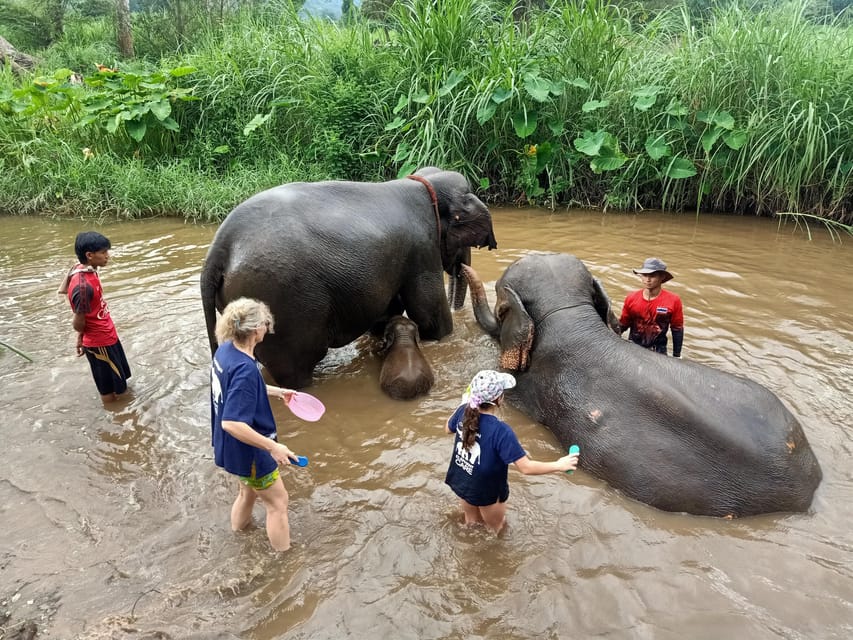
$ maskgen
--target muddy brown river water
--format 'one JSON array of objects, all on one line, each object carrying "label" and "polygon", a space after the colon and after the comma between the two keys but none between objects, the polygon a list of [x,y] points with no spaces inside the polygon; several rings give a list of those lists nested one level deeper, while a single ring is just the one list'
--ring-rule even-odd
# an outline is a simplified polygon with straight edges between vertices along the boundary
[{"label": "muddy brown river water", "polygon": [[[28,352],[34,363],[0,350],[0,621],[9,614],[0,638],[27,619],[38,624],[39,638],[449,639],[610,638],[683,639],[847,639],[853,636],[853,313],[853,241],[836,242],[822,227],[806,231],[765,219],[644,213],[636,215],[494,209],[498,251],[474,251],[473,262],[494,301],[494,282],[506,266],[530,249],[575,253],[599,277],[617,309],[638,281],[630,271],[650,255],[663,257],[676,277],[667,286],[684,299],[686,322],[684,357],[754,379],[774,391],[800,420],[825,474],[809,513],[771,515],[730,521],[661,512],[628,499],[583,472],[528,477],[512,470],[508,532],[499,538],[460,527],[455,498],[443,482],[452,442],[441,430],[473,372],[496,365],[497,345],[477,327],[470,305],[456,314],[454,334],[423,347],[436,372],[436,384],[427,398],[406,402],[390,401],[378,388],[379,363],[364,340],[334,352],[322,363],[309,390],[323,400],[328,410],[319,423],[300,422],[275,403],[281,439],[312,463],[282,472],[291,497],[292,550],[280,556],[270,551],[262,527],[236,536],[228,525],[234,482],[213,465],[209,441],[208,356],[198,285],[199,270],[215,228],[166,219],[96,225],[80,221],[0,217],[0,339]],[[108,410],[100,405],[85,360],[76,358],[68,304],[54,290],[73,257],[73,236],[94,227],[113,240],[113,261],[101,272],[105,292],[134,373],[131,397]],[[508,406],[503,414],[533,458],[552,459],[561,454],[548,430]]]}]

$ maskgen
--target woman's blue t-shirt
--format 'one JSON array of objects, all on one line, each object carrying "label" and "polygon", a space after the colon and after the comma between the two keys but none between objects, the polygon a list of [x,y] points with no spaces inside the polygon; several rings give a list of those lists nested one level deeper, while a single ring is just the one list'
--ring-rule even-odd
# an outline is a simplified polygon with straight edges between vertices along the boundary
[{"label": "woman's blue t-shirt", "polygon": [[244,422],[262,435],[273,438],[276,434],[276,427],[265,384],[256,360],[236,348],[231,341],[227,341],[218,347],[211,366],[211,390],[212,440],[216,465],[235,475],[246,477],[252,476],[253,464],[255,477],[259,478],[274,471],[278,465],[268,452],[242,442],[222,429],[222,420]]},{"label": "woman's blue t-shirt", "polygon": [[526,455],[511,427],[507,424],[491,414],[481,413],[479,419],[479,430],[474,444],[466,451],[463,447],[460,433],[466,404],[456,409],[449,422],[449,429],[455,433],[454,446],[445,481],[458,496],[473,506],[487,506],[506,499],[508,492],[508,465],[516,461]]}]

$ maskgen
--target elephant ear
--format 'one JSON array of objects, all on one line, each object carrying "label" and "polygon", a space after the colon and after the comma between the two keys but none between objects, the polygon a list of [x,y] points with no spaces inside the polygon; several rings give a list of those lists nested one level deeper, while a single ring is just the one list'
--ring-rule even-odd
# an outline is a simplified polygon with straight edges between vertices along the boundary
[{"label": "elephant ear", "polygon": [[593,277],[593,306],[606,325],[617,334],[621,334],[620,329],[619,320],[613,311],[611,302],[602,285],[598,278]]},{"label": "elephant ear", "polygon": [[527,312],[518,294],[508,286],[504,288],[505,297],[498,311],[501,325],[500,336],[501,351],[500,358],[500,366],[505,369],[516,371],[524,371],[528,369],[530,364],[530,356],[535,332],[534,323]]}]

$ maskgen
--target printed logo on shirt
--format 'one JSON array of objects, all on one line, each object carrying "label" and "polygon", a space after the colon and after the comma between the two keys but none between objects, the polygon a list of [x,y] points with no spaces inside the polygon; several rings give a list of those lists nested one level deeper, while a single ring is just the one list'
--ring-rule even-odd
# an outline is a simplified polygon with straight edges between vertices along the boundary
[{"label": "printed logo on shirt", "polygon": [[[476,440],[469,450],[465,450],[461,437],[457,439],[456,447],[455,464],[472,476],[474,464],[479,464],[481,453],[480,445]],[[479,438],[479,433],[476,437]]]},{"label": "printed logo on shirt", "polygon": [[659,314],[665,314],[669,312],[669,309],[666,307],[657,307],[656,309],[656,313]]}]

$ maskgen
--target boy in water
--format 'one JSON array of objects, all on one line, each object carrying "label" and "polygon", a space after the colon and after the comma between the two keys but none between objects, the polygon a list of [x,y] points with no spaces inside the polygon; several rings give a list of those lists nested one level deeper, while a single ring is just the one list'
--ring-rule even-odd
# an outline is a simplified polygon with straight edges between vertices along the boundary
[{"label": "boy in water", "polygon": [[620,334],[630,328],[629,338],[632,342],[661,354],[667,355],[667,331],[672,331],[672,355],[677,358],[681,358],[684,330],[684,324],[682,302],[678,295],[662,289],[662,285],[673,278],[665,263],[658,258],[647,258],[641,268],[632,271],[642,279],[643,288],[628,295],[624,303],[620,323]]},{"label": "boy in water", "polygon": [[111,242],[99,232],[80,232],[75,239],[75,253],[80,263],[71,269],[59,293],[66,293],[74,315],[72,325],[77,334],[76,350],[79,357],[85,354],[89,362],[96,386],[104,403],[112,402],[127,389],[127,381],[131,373],[123,348],[120,342],[105,299],[97,270],[109,262]]}]

